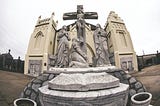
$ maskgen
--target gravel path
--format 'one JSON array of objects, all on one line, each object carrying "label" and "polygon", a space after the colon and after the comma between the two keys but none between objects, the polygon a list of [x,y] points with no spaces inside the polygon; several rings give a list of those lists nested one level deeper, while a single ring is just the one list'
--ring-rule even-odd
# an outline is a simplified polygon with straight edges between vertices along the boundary
[{"label": "gravel path", "polygon": [[25,84],[26,86],[29,81],[30,83],[30,80],[34,77],[30,77],[23,74],[10,72],[5,71],[1,71],[0,69],[0,106],[13,106],[13,101],[20,96],[20,94],[23,90],[25,86]]},{"label": "gravel path", "polygon": [[141,72],[138,72],[131,75],[134,76],[138,79],[138,80],[142,82],[142,83],[146,88],[148,92],[152,93],[153,98],[152,99],[152,105],[156,106],[160,106],[160,65],[157,65],[153,66],[144,68]]}]

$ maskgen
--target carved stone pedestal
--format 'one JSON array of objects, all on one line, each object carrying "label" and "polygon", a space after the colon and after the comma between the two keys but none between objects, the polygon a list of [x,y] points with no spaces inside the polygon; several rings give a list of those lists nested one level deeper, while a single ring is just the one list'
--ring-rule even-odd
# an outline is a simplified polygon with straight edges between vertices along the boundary
[{"label": "carved stone pedestal", "polygon": [[66,74],[62,73],[58,76],[52,80],[50,81],[49,81],[48,85],[49,89],[56,90],[60,90],[64,91],[62,90],[69,91],[91,91],[95,90],[111,88],[116,87],[118,87],[120,82],[119,83],[119,79],[114,77],[113,76],[108,74],[104,72],[100,73],[87,73],[83,74],[79,73],[73,74]]},{"label": "carved stone pedestal", "polygon": [[42,106],[126,106],[128,98],[128,91],[129,85],[120,83],[118,78],[117,80],[117,78],[110,75],[105,72],[101,72],[97,73],[91,72],[93,73],[62,73],[50,81],[49,81],[48,85],[39,88],[39,98]]}]

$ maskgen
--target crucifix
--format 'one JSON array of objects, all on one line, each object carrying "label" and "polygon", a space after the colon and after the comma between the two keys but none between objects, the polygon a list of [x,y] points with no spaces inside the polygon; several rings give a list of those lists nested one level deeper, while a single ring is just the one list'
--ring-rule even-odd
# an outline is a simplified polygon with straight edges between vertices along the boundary
[{"label": "crucifix", "polygon": [[87,53],[86,40],[85,25],[85,20],[83,19],[98,19],[98,16],[97,12],[84,12],[83,9],[83,5],[77,5],[77,12],[73,12],[65,13],[63,15],[63,20],[72,20],[77,19],[76,24],[77,33],[77,37],[79,41],[81,50],[86,53]]}]

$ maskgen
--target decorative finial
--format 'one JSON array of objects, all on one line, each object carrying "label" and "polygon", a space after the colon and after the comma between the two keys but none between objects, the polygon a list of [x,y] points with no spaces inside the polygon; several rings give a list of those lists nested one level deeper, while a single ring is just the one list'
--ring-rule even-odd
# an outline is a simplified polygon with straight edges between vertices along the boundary
[{"label": "decorative finial", "polygon": [[9,48],[8,53],[9,55],[11,51],[11,50]]},{"label": "decorative finial", "polygon": [[52,13],[53,17],[55,14],[53,11]]},{"label": "decorative finial", "polygon": [[41,19],[41,15],[37,18]]}]

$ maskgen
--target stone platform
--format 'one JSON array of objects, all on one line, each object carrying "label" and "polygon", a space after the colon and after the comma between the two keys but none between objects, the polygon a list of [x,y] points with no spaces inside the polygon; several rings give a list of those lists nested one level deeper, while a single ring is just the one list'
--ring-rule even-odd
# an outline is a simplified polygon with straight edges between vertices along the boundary
[{"label": "stone platform", "polygon": [[39,99],[42,106],[126,106],[128,98],[128,95],[129,85],[120,83],[119,79],[109,74],[107,74],[111,72],[116,70],[116,68],[112,66],[107,66],[109,67],[83,68],[53,68],[47,72],[52,73],[60,73],[54,78],[47,83],[49,84],[40,88],[39,89]]},{"label": "stone platform", "polygon": [[44,86],[40,88],[39,89],[40,93],[39,95],[40,101],[42,105],[43,106],[126,106],[128,97],[128,88],[129,86],[125,84],[121,84],[120,82],[120,86],[115,88],[101,90],[89,91],[84,92],[68,91],[64,91],[52,90],[48,89],[48,86]]},{"label": "stone platform", "polygon": [[73,73],[94,73],[105,72],[109,73],[114,72],[119,70],[120,69],[115,66],[107,66],[105,67],[95,67],[81,68],[58,68],[52,67],[48,70],[43,73],[51,73],[55,74],[66,73],[72,74]]},{"label": "stone platform", "polygon": [[70,74],[66,74],[62,73],[55,78],[53,80],[49,81],[48,85],[50,89],[54,90],[58,90],[75,91],[83,91],[96,90],[109,88],[118,87],[120,82],[119,83],[119,79],[108,74],[104,72],[100,73],[89,73],[81,74],[83,73]]}]

